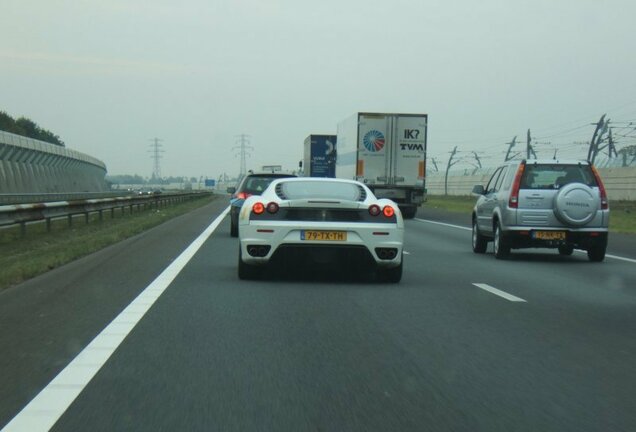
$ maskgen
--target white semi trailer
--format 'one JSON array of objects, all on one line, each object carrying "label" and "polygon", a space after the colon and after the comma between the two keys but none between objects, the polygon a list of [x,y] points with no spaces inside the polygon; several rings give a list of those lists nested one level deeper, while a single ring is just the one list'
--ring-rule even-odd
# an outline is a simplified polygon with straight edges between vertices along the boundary
[{"label": "white semi trailer", "polygon": [[419,205],[424,201],[426,192],[425,185],[428,114],[367,113],[359,112],[338,124],[337,133],[338,148],[336,166],[336,177],[359,180],[364,183],[379,197],[391,199],[398,204],[405,218],[413,218]]}]

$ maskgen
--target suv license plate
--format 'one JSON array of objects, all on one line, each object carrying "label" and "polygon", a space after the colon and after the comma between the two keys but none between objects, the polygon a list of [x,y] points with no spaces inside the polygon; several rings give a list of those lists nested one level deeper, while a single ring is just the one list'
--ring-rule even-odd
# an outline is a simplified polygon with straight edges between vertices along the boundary
[{"label": "suv license plate", "polygon": [[323,231],[305,230],[301,230],[300,234],[301,240],[308,241],[347,241],[347,232],[343,231]]},{"label": "suv license plate", "polygon": [[566,232],[560,231],[534,231],[533,233],[533,237],[534,239],[545,240],[566,240]]}]

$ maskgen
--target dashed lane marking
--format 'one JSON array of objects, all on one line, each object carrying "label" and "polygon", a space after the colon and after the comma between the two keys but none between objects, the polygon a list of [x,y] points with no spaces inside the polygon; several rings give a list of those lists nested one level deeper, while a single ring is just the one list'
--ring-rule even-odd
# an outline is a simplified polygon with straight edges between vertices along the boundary
[{"label": "dashed lane marking", "polygon": [[481,289],[503,298],[512,302],[527,302],[523,299],[510,294],[493,287],[487,284],[481,283],[473,283],[473,285]]},{"label": "dashed lane marking", "polygon": [[428,223],[445,226],[456,228],[464,230],[472,231],[472,228],[470,228],[458,225],[451,224],[440,222],[429,220],[417,218],[413,219],[420,222]]}]

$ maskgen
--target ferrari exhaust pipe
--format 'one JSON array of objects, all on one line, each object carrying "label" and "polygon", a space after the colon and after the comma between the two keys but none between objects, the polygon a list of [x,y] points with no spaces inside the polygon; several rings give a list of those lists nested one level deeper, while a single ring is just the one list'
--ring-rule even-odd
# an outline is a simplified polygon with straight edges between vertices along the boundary
[{"label": "ferrari exhaust pipe", "polygon": [[376,248],[376,253],[381,260],[394,260],[397,255],[397,249],[395,248]]},{"label": "ferrari exhaust pipe", "polygon": [[247,247],[247,251],[250,256],[255,257],[265,257],[269,252],[271,248],[271,246],[267,245],[248,245]]}]

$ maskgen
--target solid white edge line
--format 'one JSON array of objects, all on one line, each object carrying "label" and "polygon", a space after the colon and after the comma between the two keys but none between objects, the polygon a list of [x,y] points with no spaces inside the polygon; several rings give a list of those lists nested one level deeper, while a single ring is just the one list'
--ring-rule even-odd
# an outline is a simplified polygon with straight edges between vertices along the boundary
[{"label": "solid white edge line", "polygon": [[[435,224],[450,227],[456,228],[464,230],[472,231],[472,228],[451,224],[445,223],[429,220],[417,218],[413,219],[420,222]],[[610,254],[606,254],[605,257],[632,263],[636,263],[636,259],[627,258]],[[577,250],[577,252],[586,253],[586,251]]]},{"label": "solid white edge line", "polygon": [[[606,254],[605,257],[632,263],[636,263],[636,259],[633,259],[619,256],[608,254]],[[575,250],[575,252],[584,254],[588,253],[584,250]]]},{"label": "solid white edge line", "polygon": [[618,260],[620,260],[632,263],[636,263],[636,259],[633,259],[619,256],[608,254],[605,255],[606,258],[610,258]]},{"label": "solid white edge line", "polygon": [[1,432],[26,431],[38,432],[50,430],[132,330],[220,224],[231,208],[227,207],[186,249],[107,326],[44,388],[3,428]]},{"label": "solid white edge line", "polygon": [[434,224],[451,227],[465,230],[472,231],[472,228],[451,224],[440,222],[429,220],[417,218],[414,218],[414,220],[421,222],[429,223]]},{"label": "solid white edge line", "polygon": [[527,302],[523,299],[510,294],[493,287],[487,284],[481,283],[473,283],[473,285],[481,289],[503,298],[512,302]]}]

